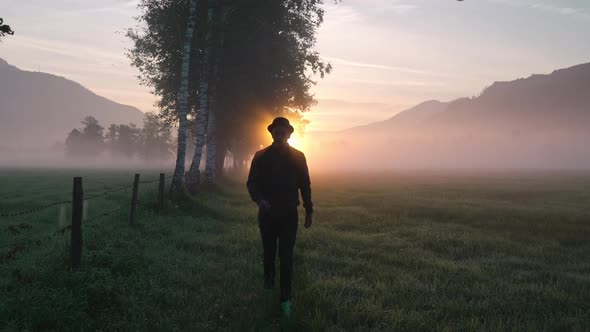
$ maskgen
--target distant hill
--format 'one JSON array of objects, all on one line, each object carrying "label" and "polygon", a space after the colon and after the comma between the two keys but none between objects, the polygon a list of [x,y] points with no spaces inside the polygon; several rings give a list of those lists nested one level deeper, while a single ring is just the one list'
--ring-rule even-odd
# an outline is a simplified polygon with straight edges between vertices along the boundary
[{"label": "distant hill", "polygon": [[590,63],[554,71],[546,75],[536,75],[507,82],[495,82],[475,98],[462,98],[448,102],[428,101],[400,113],[389,119],[328,134],[323,134],[314,145],[323,164],[347,168],[367,167],[388,168],[394,167],[461,168],[590,168],[590,86]]},{"label": "distant hill", "polygon": [[25,71],[16,68],[0,58],[0,150],[7,150],[51,147],[58,141],[64,141],[68,132],[75,128],[81,127],[80,122],[87,115],[94,116],[105,128],[112,123],[134,123],[140,126],[143,120],[143,113],[137,108],[117,103],[97,95],[81,85],[65,78],[45,73]]},{"label": "distant hill", "polygon": [[[314,106],[314,110],[309,117],[314,122],[320,123],[324,130],[309,131],[308,132],[321,135],[324,131],[334,130],[337,126],[339,122],[359,123],[360,124],[372,121],[377,121],[391,114],[394,114],[404,109],[409,105],[388,104],[375,102],[354,102],[336,99],[319,99],[317,104]],[[337,117],[337,121],[333,120]]]},{"label": "distant hill", "polygon": [[448,103],[441,102],[436,100],[431,100],[419,104],[407,110],[403,111],[388,119],[383,121],[372,123],[367,125],[359,126],[343,130],[341,133],[353,133],[366,132],[370,133],[395,130],[396,128],[398,129],[412,127],[419,125],[434,115],[446,110]]}]

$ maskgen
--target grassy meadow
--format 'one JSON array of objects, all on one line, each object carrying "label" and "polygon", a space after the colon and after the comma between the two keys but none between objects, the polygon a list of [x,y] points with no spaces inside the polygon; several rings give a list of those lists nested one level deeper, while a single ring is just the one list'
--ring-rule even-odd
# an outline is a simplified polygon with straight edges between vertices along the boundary
[{"label": "grassy meadow", "polygon": [[[81,270],[70,271],[66,249],[69,236],[70,206],[56,206],[36,213],[13,217],[0,217],[0,330],[45,330],[280,331],[428,331],[508,331],[590,331],[590,173],[560,172],[391,172],[375,173],[311,174],[315,211],[313,228],[304,229],[302,209],[295,251],[294,312],[289,320],[280,319],[277,293],[262,291],[262,252],[255,209],[242,182],[226,182],[214,193],[200,193],[192,200],[156,211],[157,183],[139,185],[138,225],[128,226],[130,191],[119,191],[89,200],[84,228]],[[0,170],[0,214],[70,199],[73,175],[83,176],[86,197],[123,186],[131,186],[132,171]],[[156,180],[158,171],[144,171],[141,181]]]}]

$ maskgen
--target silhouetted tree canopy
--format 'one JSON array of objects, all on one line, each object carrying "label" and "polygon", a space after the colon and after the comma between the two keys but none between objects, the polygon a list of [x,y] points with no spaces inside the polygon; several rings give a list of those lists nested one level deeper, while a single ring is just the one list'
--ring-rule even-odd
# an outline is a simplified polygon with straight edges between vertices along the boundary
[{"label": "silhouetted tree canopy", "polygon": [[[199,93],[200,55],[205,47],[204,37],[208,29],[214,29],[216,38],[214,42],[214,58],[217,63],[217,69],[211,79],[216,88],[217,144],[219,151],[230,150],[236,156],[246,159],[268,136],[261,125],[276,115],[287,115],[292,119],[300,118],[303,112],[308,111],[315,101],[309,90],[315,84],[314,77],[322,77],[331,70],[331,66],[320,58],[319,54],[313,50],[316,40],[316,33],[323,20],[322,0],[236,0],[229,3],[224,3],[220,9],[222,19],[218,20],[219,26],[207,26],[207,1],[199,1],[199,16],[192,55],[189,102],[192,112],[196,110]],[[158,105],[163,118],[171,124],[177,121],[176,115],[183,32],[186,27],[189,2],[185,0],[142,0],[139,6],[143,13],[137,18],[142,27],[127,33],[135,44],[128,54],[133,65],[140,69],[142,83],[151,87],[154,94],[159,97]]]},{"label": "silhouetted tree canopy", "polygon": [[[180,74],[182,58],[182,45],[188,20],[189,8],[189,0],[142,0],[138,6],[143,13],[135,19],[143,26],[141,28],[128,30],[127,35],[135,44],[127,53],[132,65],[138,68],[140,72],[139,80],[142,84],[151,88],[151,92],[159,98],[156,105],[161,111],[162,118],[169,123],[177,122],[178,95],[180,86]],[[189,88],[189,105],[193,107],[198,103],[199,65],[199,44],[203,30],[201,26],[197,26],[192,45]],[[199,1],[200,5],[207,2]]]},{"label": "silhouetted tree canopy", "polygon": [[104,141],[103,134],[104,128],[99,123],[97,119],[91,116],[86,116],[81,123],[85,126],[81,129],[75,129],[70,132],[66,140],[66,155],[70,157],[96,157],[101,153],[104,147],[103,145]]},{"label": "silhouetted tree canopy", "polygon": [[137,128],[135,124],[121,124],[117,125],[113,124],[109,128],[108,135],[110,139],[108,146],[108,149],[113,156],[118,157],[132,158],[138,154],[140,142],[140,129]]}]

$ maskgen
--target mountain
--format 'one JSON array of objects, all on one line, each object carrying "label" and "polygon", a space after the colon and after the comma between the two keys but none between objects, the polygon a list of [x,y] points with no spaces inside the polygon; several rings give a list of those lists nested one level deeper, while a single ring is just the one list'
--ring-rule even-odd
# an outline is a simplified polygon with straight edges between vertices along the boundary
[{"label": "mountain", "polygon": [[501,125],[510,127],[515,130],[577,130],[584,129],[588,122],[590,114],[590,63],[554,71],[547,75],[533,75],[528,78],[505,82],[496,82],[483,91],[481,95],[476,98],[455,100],[450,104],[446,111],[431,119],[433,126],[452,126],[459,123],[466,123],[483,129]]},{"label": "mountain", "polygon": [[372,123],[371,124],[359,126],[343,130],[341,133],[376,132],[380,132],[416,126],[428,119],[432,116],[446,110],[448,103],[441,102],[436,100],[430,100],[419,104],[407,110],[401,112],[386,120]]},{"label": "mountain", "polygon": [[4,150],[27,149],[42,149],[52,146],[59,141],[63,142],[71,129],[81,127],[80,121],[86,116],[94,116],[104,127],[108,127],[111,123],[134,123],[141,126],[143,119],[143,113],[137,108],[117,103],[97,95],[76,82],[51,74],[21,70],[0,59],[0,150]]},{"label": "mountain", "polygon": [[[325,130],[317,131],[309,131],[309,133],[313,133],[317,135],[333,130],[337,127],[339,122],[360,123],[371,121],[376,121],[388,115],[397,113],[407,107],[407,105],[388,104],[375,102],[356,102],[334,99],[319,99],[316,105],[314,106],[314,110],[309,117],[311,121],[321,123]],[[333,121],[336,117],[339,121]]]},{"label": "mountain", "polygon": [[477,97],[457,99],[449,102],[427,101],[385,120],[347,129],[314,139],[314,145],[321,164],[349,168],[368,167],[389,168],[393,167],[414,168],[590,168],[590,153],[587,147],[590,137],[590,63],[554,71],[546,75],[536,75],[511,81],[493,83]]}]

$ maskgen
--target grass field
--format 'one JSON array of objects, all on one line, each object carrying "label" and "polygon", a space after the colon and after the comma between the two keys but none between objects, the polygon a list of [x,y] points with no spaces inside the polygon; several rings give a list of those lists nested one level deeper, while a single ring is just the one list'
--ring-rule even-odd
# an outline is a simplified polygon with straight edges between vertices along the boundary
[{"label": "grass field", "polygon": [[[549,172],[492,173],[394,172],[367,175],[353,174],[324,175],[312,173],[313,198],[316,208],[314,224],[310,229],[299,228],[295,251],[294,317],[287,321],[279,319],[278,295],[262,292],[261,248],[254,204],[249,200],[243,183],[226,183],[215,193],[197,195],[195,200],[157,212],[155,208],[157,184],[140,185],[138,225],[130,227],[127,222],[130,191],[121,191],[91,200],[83,227],[84,244],[80,271],[69,271],[66,244],[69,233],[60,226],[59,206],[34,214],[0,219],[0,327],[9,330],[180,330],[275,331],[281,329],[305,331],[473,330],[556,331],[589,331],[590,323],[590,174]],[[0,175],[0,213],[28,208],[70,198],[73,175],[83,175],[86,196],[132,183],[132,172],[116,171],[1,170]],[[142,180],[157,179],[157,172],[142,172]],[[102,213],[121,208],[96,220]],[[69,224],[69,205],[66,218]]]}]

